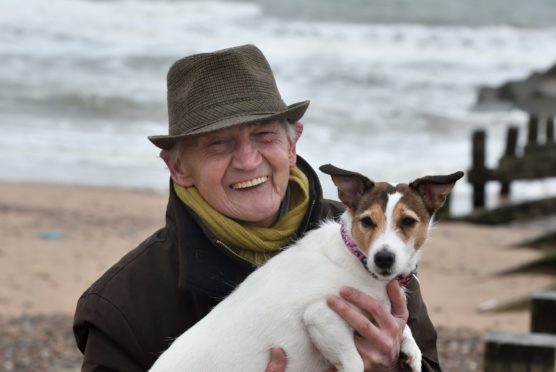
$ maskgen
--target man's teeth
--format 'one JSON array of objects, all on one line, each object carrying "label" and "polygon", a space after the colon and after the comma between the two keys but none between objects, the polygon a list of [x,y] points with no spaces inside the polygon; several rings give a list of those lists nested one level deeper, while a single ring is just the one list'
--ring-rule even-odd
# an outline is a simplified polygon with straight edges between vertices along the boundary
[{"label": "man's teeth", "polygon": [[260,177],[250,180],[237,183],[230,185],[234,189],[240,189],[252,187],[259,185],[263,183],[268,180],[268,176],[263,176],[265,177]]}]

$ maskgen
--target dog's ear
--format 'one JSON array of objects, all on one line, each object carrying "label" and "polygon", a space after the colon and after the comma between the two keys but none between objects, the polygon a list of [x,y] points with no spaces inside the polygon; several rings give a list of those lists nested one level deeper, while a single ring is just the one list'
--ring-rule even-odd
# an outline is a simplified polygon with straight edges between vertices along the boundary
[{"label": "dog's ear", "polygon": [[442,207],[446,200],[447,196],[452,189],[456,181],[463,177],[464,173],[459,171],[449,175],[427,176],[420,178],[410,183],[409,186],[415,190],[421,195],[426,207],[431,215],[441,207]]},{"label": "dog's ear", "polygon": [[374,183],[366,177],[356,172],[349,171],[338,168],[330,164],[326,164],[318,168],[323,172],[331,176],[334,183],[338,189],[338,197],[348,208],[355,209],[356,206],[364,192],[373,187]]}]

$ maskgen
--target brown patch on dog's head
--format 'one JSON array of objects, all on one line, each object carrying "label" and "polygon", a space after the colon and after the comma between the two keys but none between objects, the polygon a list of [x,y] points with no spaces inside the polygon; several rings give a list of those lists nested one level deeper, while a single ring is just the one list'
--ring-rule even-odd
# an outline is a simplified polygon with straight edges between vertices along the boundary
[{"label": "brown patch on dog's head", "polygon": [[[360,202],[353,213],[352,235],[367,255],[369,249],[378,236],[385,232],[388,227],[395,231],[402,241],[407,245],[412,240],[412,246],[417,250],[423,245],[427,237],[429,223],[432,216],[429,212],[421,196],[407,184],[401,184],[394,186],[387,183],[375,183],[375,187],[360,198]],[[392,208],[388,217],[386,209],[388,201],[395,193],[400,193],[399,199]]]},{"label": "brown patch on dog's head", "polygon": [[411,236],[415,239],[414,244],[415,249],[419,249],[425,241],[428,234],[428,230],[431,218],[438,209],[442,207],[446,200],[456,181],[463,177],[463,172],[457,172],[449,175],[435,176],[428,176],[420,178],[408,184],[398,184],[395,189],[403,195],[396,207],[397,210],[394,214],[403,236],[407,238]]},{"label": "brown patch on dog's head", "polygon": [[351,232],[354,239],[363,251],[367,254],[372,242],[386,229],[386,219],[385,212],[389,194],[395,193],[395,189],[392,185],[382,182],[374,183],[374,187],[362,195],[357,206],[351,211],[352,215],[352,228]]},{"label": "brown patch on dog's head", "polygon": [[432,217],[427,208],[421,196],[407,184],[398,184],[395,189],[402,195],[394,210],[393,215],[394,222],[399,229],[404,241],[408,242],[409,240],[413,239],[413,245],[416,250],[420,248],[424,243],[427,237],[429,224]]}]

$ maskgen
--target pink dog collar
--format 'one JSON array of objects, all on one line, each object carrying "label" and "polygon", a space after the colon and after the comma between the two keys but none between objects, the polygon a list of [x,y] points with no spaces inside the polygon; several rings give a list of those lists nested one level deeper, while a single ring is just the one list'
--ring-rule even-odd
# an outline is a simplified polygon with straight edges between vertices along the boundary
[{"label": "pink dog collar", "polygon": [[[340,228],[342,238],[346,246],[349,250],[360,262],[363,266],[375,279],[379,279],[377,275],[370,271],[367,266],[368,258],[365,254],[352,239],[351,239],[346,230],[344,222],[342,220]],[[397,279],[401,286],[407,286],[411,282],[413,278],[416,273],[416,267],[408,276],[404,277],[400,275]]]}]

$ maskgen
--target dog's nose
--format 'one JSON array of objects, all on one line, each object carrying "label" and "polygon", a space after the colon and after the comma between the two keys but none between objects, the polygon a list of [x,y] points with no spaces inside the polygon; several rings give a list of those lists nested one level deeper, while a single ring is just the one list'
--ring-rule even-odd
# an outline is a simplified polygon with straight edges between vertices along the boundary
[{"label": "dog's nose", "polygon": [[374,261],[377,267],[385,270],[390,268],[393,264],[395,260],[395,255],[391,251],[384,249],[382,249],[374,255]]}]

